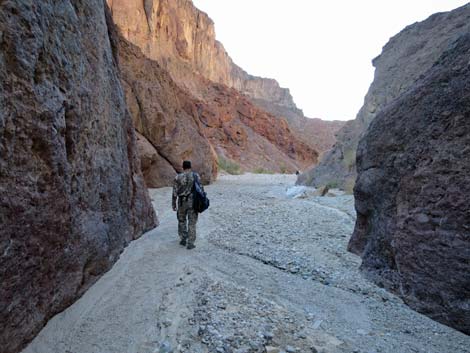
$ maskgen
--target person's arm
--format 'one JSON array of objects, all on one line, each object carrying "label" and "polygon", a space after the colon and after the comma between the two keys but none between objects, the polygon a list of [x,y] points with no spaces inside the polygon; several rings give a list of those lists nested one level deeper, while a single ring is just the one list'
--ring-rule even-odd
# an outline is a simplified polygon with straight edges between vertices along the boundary
[{"label": "person's arm", "polygon": [[177,209],[177,205],[176,207],[177,201],[177,180],[175,177],[173,184],[172,201],[172,207],[173,211],[176,211]]}]

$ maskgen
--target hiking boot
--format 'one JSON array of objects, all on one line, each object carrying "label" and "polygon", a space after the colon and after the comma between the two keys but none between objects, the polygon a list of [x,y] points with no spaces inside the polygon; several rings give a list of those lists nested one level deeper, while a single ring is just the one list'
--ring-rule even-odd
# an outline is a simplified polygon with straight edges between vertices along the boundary
[{"label": "hiking boot", "polygon": [[186,239],[182,239],[179,244],[183,246],[186,246]]},{"label": "hiking boot", "polygon": [[188,250],[194,249],[196,246],[193,244],[188,244],[187,247]]}]

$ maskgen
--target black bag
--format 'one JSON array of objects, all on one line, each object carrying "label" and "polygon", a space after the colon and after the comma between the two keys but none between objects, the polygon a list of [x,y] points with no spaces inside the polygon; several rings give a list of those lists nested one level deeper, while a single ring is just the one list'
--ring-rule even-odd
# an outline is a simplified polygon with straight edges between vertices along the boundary
[{"label": "black bag", "polygon": [[193,208],[196,212],[201,213],[205,211],[205,210],[209,208],[210,202],[198,181],[195,174],[193,174],[194,178],[193,193]]}]

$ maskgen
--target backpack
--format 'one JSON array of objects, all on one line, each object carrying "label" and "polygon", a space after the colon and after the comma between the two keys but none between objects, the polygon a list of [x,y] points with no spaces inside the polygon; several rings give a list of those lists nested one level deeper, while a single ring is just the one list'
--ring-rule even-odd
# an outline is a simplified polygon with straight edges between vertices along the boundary
[{"label": "backpack", "polygon": [[193,174],[194,178],[193,191],[193,208],[197,213],[201,213],[205,211],[205,210],[209,208],[210,202],[206,194],[203,190],[195,174]]}]

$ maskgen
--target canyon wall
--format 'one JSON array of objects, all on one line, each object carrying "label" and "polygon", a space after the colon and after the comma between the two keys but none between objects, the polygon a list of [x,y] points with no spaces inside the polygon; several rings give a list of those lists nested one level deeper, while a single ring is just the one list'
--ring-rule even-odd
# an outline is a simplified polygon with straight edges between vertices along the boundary
[{"label": "canyon wall", "polygon": [[107,0],[115,22],[121,30],[122,35],[130,42],[138,46],[147,57],[158,62],[170,73],[177,83],[190,90],[194,95],[198,96],[198,87],[193,85],[192,76],[194,72],[216,83],[220,83],[233,88],[253,98],[267,100],[283,106],[295,108],[295,104],[288,89],[281,88],[275,80],[256,77],[248,74],[234,63],[225,50],[222,44],[216,40],[214,24],[207,14],[197,9],[190,0]]},{"label": "canyon wall", "polygon": [[362,269],[369,278],[400,295],[411,307],[438,321],[470,334],[470,203],[470,104],[470,33],[466,33],[450,46],[427,72],[396,100],[380,112],[371,124],[358,148],[358,177],[354,192],[358,217],[353,235],[348,248],[363,257]]},{"label": "canyon wall", "polygon": [[126,245],[156,224],[156,218],[141,175],[132,122],[125,100],[109,36],[103,0],[64,1],[44,0],[0,1],[0,259],[0,346],[3,353],[16,353],[44,326],[48,319],[74,302],[99,276],[110,268]]},{"label": "canyon wall", "polygon": [[376,115],[401,94],[405,91],[431,67],[444,51],[459,35],[470,31],[470,5],[466,5],[458,9],[445,13],[440,13],[433,15],[424,21],[410,25],[391,39],[384,47],[381,55],[373,60],[373,64],[376,69],[374,79],[365,98],[364,103],[355,120],[348,122],[337,134],[337,140],[334,147],[323,157],[318,166],[299,177],[299,183],[303,184],[319,186],[331,183],[347,189],[352,189],[356,176],[356,149],[360,139]]},{"label": "canyon wall", "polygon": [[[172,110],[166,109],[147,109],[145,121],[140,121],[136,129],[149,140],[163,157],[175,168],[175,161],[180,160],[182,155],[191,156],[206,176],[205,181],[213,180],[216,173],[212,157],[232,160],[244,170],[292,171],[309,167],[317,162],[318,154],[330,148],[335,140],[334,134],[342,125],[338,121],[333,123],[307,119],[296,106],[288,89],[281,88],[275,80],[261,78],[250,75],[234,64],[222,45],[215,38],[214,24],[208,16],[196,8],[190,0],[148,0],[144,1],[130,0],[107,0],[122,38],[137,47],[143,54],[138,60],[148,59],[151,63],[158,63],[157,76],[163,76],[162,72],[167,72],[165,82],[174,81],[171,90],[178,90],[178,100],[186,107],[190,106],[189,101],[197,102],[198,109],[206,110],[203,118],[200,113],[183,109]],[[195,126],[200,124],[202,137],[206,136],[212,149],[211,153],[196,151],[192,154],[173,148],[154,134],[150,136],[148,124],[154,124],[151,120],[157,120],[167,130],[172,126],[174,132],[180,132],[180,137],[187,136],[186,141],[191,141],[191,136],[195,136],[195,145],[202,146],[201,135],[196,133]],[[138,101],[137,96],[149,95],[149,87],[155,79],[149,80],[143,74],[135,75],[130,72],[139,68],[129,60],[125,60],[128,92],[132,87],[132,93],[127,95],[132,102]],[[155,101],[166,94],[154,87],[151,100]],[[176,125],[184,126],[194,118],[190,124],[193,131],[182,132]],[[171,140],[180,143],[178,136],[170,134]],[[207,116],[212,114],[211,125],[207,125]],[[225,109],[220,103],[222,99],[229,108]],[[269,133],[269,124],[275,132]],[[166,103],[161,98],[162,108]],[[141,119],[141,113],[134,121]],[[154,185],[148,178],[148,185]],[[163,152],[162,143],[167,147]],[[140,79],[147,83],[137,83]],[[141,108],[132,111],[142,112]],[[147,93],[143,93],[144,85]]]},{"label": "canyon wall", "polygon": [[237,162],[245,170],[260,169],[281,172],[286,171],[293,172],[299,168],[309,166],[317,161],[317,152],[297,139],[290,130],[285,120],[277,118],[253,105],[246,97],[236,90],[195,75],[190,79],[198,85],[200,99],[193,96],[190,92],[176,84],[169,73],[157,62],[144,55],[139,48],[121,37],[118,48],[123,85],[136,130],[141,134],[139,139],[144,176],[149,187],[157,187],[171,184],[176,171],[180,171],[181,163],[184,159],[192,160],[194,167],[201,175],[203,182],[208,183],[216,178],[218,157]]}]

